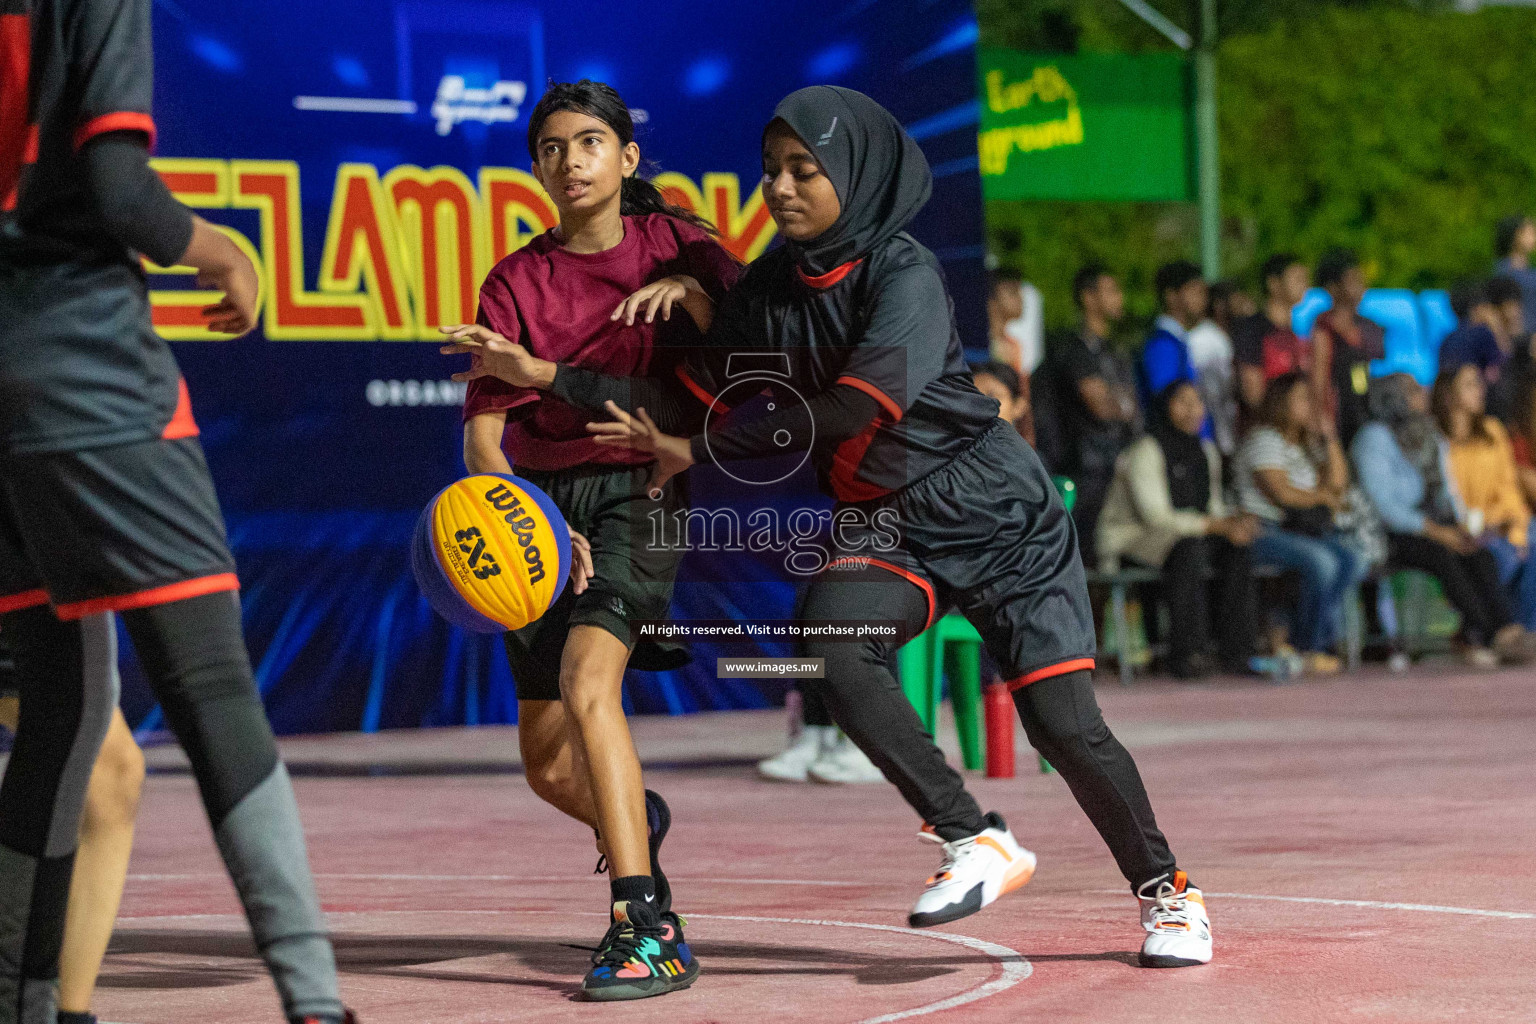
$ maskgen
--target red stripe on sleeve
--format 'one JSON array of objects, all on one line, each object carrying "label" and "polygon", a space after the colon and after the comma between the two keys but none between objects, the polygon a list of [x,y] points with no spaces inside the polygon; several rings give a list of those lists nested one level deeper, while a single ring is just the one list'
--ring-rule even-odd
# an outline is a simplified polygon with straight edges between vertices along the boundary
[{"label": "red stripe on sleeve", "polygon": [[675,369],[675,374],[695,397],[702,403],[709,407],[718,406],[722,413],[730,413],[730,408],[720,401],[692,379],[688,373],[684,364],[679,363]]},{"label": "red stripe on sleeve", "polygon": [[866,393],[877,400],[891,418],[892,422],[899,421],[903,415],[903,411],[897,403],[879,388],[868,382],[856,377],[844,375],[836,379],[835,384],[851,386]]},{"label": "red stripe on sleeve", "polygon": [[80,149],[91,139],[106,132],[130,130],[144,132],[148,137],[149,146],[153,148],[156,137],[156,127],[152,117],[146,113],[121,111],[105,114],[92,119],[79,127],[74,134],[73,143],[76,150]]}]

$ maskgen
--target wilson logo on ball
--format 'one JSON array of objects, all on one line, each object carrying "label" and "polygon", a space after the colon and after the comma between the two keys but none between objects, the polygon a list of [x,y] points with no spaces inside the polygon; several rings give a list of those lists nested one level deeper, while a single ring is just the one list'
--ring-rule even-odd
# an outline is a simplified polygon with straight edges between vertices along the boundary
[{"label": "wilson logo on ball", "polygon": [[533,484],[512,475],[482,474],[459,480],[436,495],[419,519],[412,546],[412,566],[420,587],[436,611],[454,624],[483,633],[519,629],[543,615],[561,594],[570,569],[571,551],[568,527],[552,500]]}]

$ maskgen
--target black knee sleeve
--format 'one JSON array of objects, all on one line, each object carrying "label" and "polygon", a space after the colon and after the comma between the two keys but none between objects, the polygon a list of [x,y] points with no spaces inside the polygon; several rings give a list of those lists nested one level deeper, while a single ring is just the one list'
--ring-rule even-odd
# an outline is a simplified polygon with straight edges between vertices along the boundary
[{"label": "black knee sleeve", "polygon": [[220,593],[128,612],[123,616],[150,685],[160,703],[168,724],[190,759],[208,813],[215,829],[238,802],[271,774],[277,763],[277,748],[253,679],[241,629],[238,599],[233,593]]}]

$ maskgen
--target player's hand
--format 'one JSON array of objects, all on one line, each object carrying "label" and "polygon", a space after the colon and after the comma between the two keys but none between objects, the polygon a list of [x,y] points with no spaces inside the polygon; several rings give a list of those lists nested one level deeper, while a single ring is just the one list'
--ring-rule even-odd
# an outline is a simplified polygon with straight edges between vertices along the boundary
[{"label": "player's hand", "polygon": [[230,245],[228,262],[201,270],[196,279],[199,287],[224,293],[220,301],[201,310],[203,316],[209,319],[208,329],[213,332],[240,337],[255,328],[258,314],[259,280],[255,269],[246,255]]},{"label": "player's hand", "polygon": [[495,331],[478,324],[462,324],[440,327],[441,332],[448,336],[449,342],[440,347],[440,353],[447,355],[470,354],[471,368],[451,375],[453,380],[463,382],[471,381],[484,376],[492,376],[517,386],[547,389],[553,381],[556,364],[536,357],[523,345],[510,341]]},{"label": "player's hand", "polygon": [[202,218],[194,215],[192,237],[178,262],[197,269],[197,284],[202,288],[223,293],[217,302],[201,310],[211,332],[235,336],[244,335],[253,329],[257,323],[260,282],[256,269],[242,250],[221,230]]},{"label": "player's hand", "polygon": [[585,537],[567,524],[572,547],[572,562],[570,576],[574,593],[578,595],[584,592],[590,580],[595,576],[590,543]]},{"label": "player's hand", "polygon": [[643,315],[645,323],[653,323],[659,310],[663,321],[670,320],[673,304],[682,302],[690,291],[702,293],[703,289],[696,279],[685,275],[673,275],[649,284],[632,294],[617,307],[610,317],[611,322],[623,319],[626,325],[634,325],[637,316]]},{"label": "player's hand", "polygon": [[626,447],[652,454],[655,459],[647,489],[650,497],[659,498],[665,483],[694,464],[689,439],[664,434],[654,423],[643,408],[638,408],[632,417],[610,400],[605,403],[605,408],[614,418],[612,422],[588,422],[587,427],[598,444]]},{"label": "player's hand", "polygon": [[223,297],[219,302],[202,310],[202,314],[209,319],[209,331],[234,336],[241,336],[251,331],[256,326],[259,283],[255,269],[243,253],[239,253],[239,259],[226,268],[202,271],[196,279],[200,287],[223,292]]}]

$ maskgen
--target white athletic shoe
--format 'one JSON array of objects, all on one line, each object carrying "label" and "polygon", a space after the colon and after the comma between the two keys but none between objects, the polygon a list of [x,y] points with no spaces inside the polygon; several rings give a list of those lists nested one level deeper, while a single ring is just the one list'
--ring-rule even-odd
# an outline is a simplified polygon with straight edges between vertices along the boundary
[{"label": "white athletic shoe", "polygon": [[772,781],[806,782],[808,769],[835,740],[837,731],[835,727],[806,725],[783,752],[758,763],[759,775]]},{"label": "white athletic shoe", "polygon": [[1035,854],[1019,845],[1001,816],[990,811],[987,816],[990,827],[971,837],[945,843],[927,824],[919,834],[920,838],[943,845],[945,859],[939,871],[927,880],[926,887],[909,916],[909,926],[924,927],[946,923],[974,914],[1007,893],[1023,886],[1033,877],[1037,861]]},{"label": "white athletic shoe", "polygon": [[1166,874],[1145,884],[1138,890],[1142,925],[1147,933],[1138,961],[1142,967],[1161,968],[1193,966],[1210,962],[1214,953],[1209,919],[1201,890],[1188,886],[1185,872],[1176,870],[1171,881]]},{"label": "white athletic shoe", "polygon": [[839,731],[830,744],[823,748],[819,757],[808,767],[807,774],[812,781],[829,784],[857,784],[883,782],[885,777],[857,745]]}]

